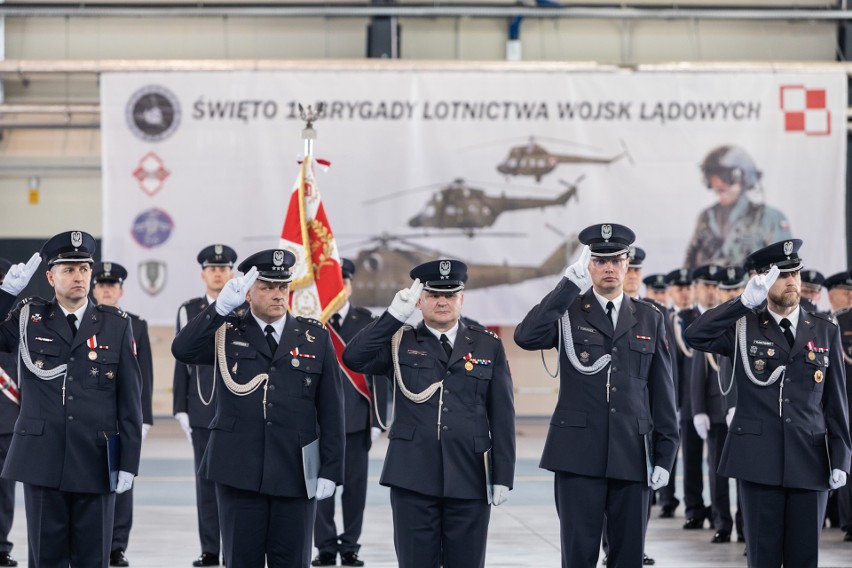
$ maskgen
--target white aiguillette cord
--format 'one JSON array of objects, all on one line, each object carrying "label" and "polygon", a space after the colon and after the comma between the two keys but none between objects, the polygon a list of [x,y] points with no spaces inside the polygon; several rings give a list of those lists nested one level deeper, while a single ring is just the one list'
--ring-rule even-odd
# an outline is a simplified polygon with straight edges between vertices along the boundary
[{"label": "white aiguillette cord", "polygon": [[402,326],[391,338],[391,353],[394,370],[394,385],[393,404],[394,414],[395,416],[396,390],[397,384],[405,397],[415,403],[420,404],[429,400],[436,390],[440,391],[439,396],[437,428],[438,439],[440,439],[441,427],[441,413],[443,405],[443,380],[431,384],[424,390],[419,393],[415,393],[406,388],[402,378],[401,370],[399,364],[399,349],[402,337],[406,326]]},{"label": "white aiguillette cord", "polygon": [[[577,357],[575,352],[569,314],[567,310],[561,319],[561,324],[558,328],[559,337],[557,341],[557,368],[555,373],[551,374],[544,360],[544,350],[541,351],[542,361],[546,371],[552,378],[556,378],[559,372],[560,350],[563,345],[564,347],[566,356],[574,368],[579,372],[585,375],[592,375],[597,373],[605,366],[609,365],[612,358],[610,354],[605,354],[589,366],[584,366]],[[606,394],[607,402],[610,402],[611,376],[611,367],[607,369]]]},{"label": "white aiguillette cord", "polygon": [[30,304],[25,304],[21,309],[19,317],[19,352],[20,358],[26,368],[34,375],[40,379],[47,381],[56,379],[61,375],[63,376],[62,393],[62,404],[65,405],[66,384],[67,376],[67,364],[63,364],[51,369],[41,369],[35,366],[32,361],[29,352],[27,335],[26,330],[29,318]]},{"label": "white aiguillette cord", "polygon": [[214,360],[214,379],[218,367],[225,386],[229,391],[238,396],[246,396],[252,393],[262,385],[264,390],[263,395],[263,417],[266,418],[267,396],[269,377],[267,373],[258,374],[245,384],[237,383],[232,377],[228,369],[225,346],[225,341],[227,328],[227,324],[222,324],[217,330],[215,336],[216,357]]},{"label": "white aiguillette cord", "polygon": [[[752,372],[747,353],[746,321],[746,317],[742,316],[736,323],[736,336],[735,349],[733,359],[735,364],[738,349],[740,352],[741,360],[747,377],[753,384],[763,387],[768,387],[775,383],[779,378],[783,379],[786,375],[786,365],[780,365],[773,371],[766,381],[761,381],[755,377]],[[783,416],[783,396],[784,380],[781,379],[779,393],[779,416]],[[733,384],[733,373],[731,383]]]}]

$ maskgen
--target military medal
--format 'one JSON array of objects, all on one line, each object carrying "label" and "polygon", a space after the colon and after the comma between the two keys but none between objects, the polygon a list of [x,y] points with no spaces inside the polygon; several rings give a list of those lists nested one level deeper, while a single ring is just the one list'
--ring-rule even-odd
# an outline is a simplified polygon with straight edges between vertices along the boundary
[{"label": "military medal", "polygon": [[99,375],[99,371],[96,367],[92,367],[90,371],[90,376],[95,377],[96,377]]},{"label": "military medal", "polygon": [[467,361],[464,366],[465,370],[468,371],[472,371],[474,367],[473,363],[471,361]]},{"label": "military medal", "polygon": [[37,313],[31,316],[31,319],[32,323],[38,323],[41,321],[42,317],[42,315]]},{"label": "military medal", "polygon": [[762,372],[765,370],[765,366],[766,364],[764,360],[760,359],[759,359],[754,362],[754,367],[757,372]]},{"label": "military medal", "polygon": [[34,363],[37,368],[42,369],[44,365],[44,362],[41,360],[36,360]]},{"label": "military medal", "polygon": [[756,355],[757,353],[757,346],[752,345],[749,351],[751,355]]},{"label": "military medal", "polygon": [[590,354],[588,352],[584,351],[580,353],[580,360],[583,364],[588,362],[590,358]]},{"label": "military medal", "polygon": [[768,349],[767,352],[767,356],[771,357],[775,355],[775,350],[773,349]]},{"label": "military medal", "polygon": [[95,361],[97,358],[97,352],[95,351],[90,351],[88,354],[88,359],[92,361]]},{"label": "military medal", "polygon": [[820,370],[816,370],[814,374],[814,380],[816,383],[820,383],[823,381],[824,377],[824,373]]},{"label": "military medal", "polygon": [[105,373],[106,378],[111,380],[114,379],[115,375],[115,372],[110,370]]},{"label": "military medal", "polygon": [[310,377],[306,377],[304,380],[304,386],[306,387],[310,387],[312,383],[312,379]]},{"label": "military medal", "polygon": [[298,358],[294,357],[293,358],[291,361],[292,366],[297,368],[300,366],[300,362]]},{"label": "military medal", "polygon": [[808,360],[810,361],[814,361],[816,357],[814,352],[813,351],[809,351],[807,355]]}]

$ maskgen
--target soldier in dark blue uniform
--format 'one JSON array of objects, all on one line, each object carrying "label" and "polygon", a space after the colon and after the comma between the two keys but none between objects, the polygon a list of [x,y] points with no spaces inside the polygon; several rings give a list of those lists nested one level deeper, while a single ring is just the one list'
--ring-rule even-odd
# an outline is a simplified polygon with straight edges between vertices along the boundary
[{"label": "soldier in dark blue uniform", "polygon": [[652,274],[642,279],[642,283],[646,286],[644,299],[653,301],[663,308],[664,313],[669,311],[668,304],[668,285],[666,282],[666,274],[659,273],[657,274]]},{"label": "soldier in dark blue uniform", "polygon": [[[46,242],[40,251],[48,266],[47,277],[57,296],[51,301],[32,299],[23,303],[0,326],[0,351],[20,353],[21,410],[1,477],[23,482],[27,519],[30,567],[107,567],[110,555],[115,494],[128,491],[138,470],[141,445],[141,376],[134,349],[130,319],[122,311],[110,306],[95,306],[88,298],[95,241],[87,232],[75,231],[58,234]],[[7,313],[37,268],[41,257],[36,253],[27,265],[19,264],[9,270],[0,289],[0,314]]]},{"label": "soldier in dark blue uniform", "polygon": [[749,566],[765,568],[785,566],[807,568],[817,566],[819,539],[824,519],[827,491],[845,485],[851,452],[845,375],[839,327],[827,316],[808,312],[799,306],[801,261],[797,253],[803,241],[791,238],[757,250],[748,257],[757,274],[750,279],[742,295],[702,314],[686,331],[687,341],[695,348],[733,358],[738,400],[719,466],[719,474],[738,479],[744,513]]},{"label": "soldier in dark blue uniform", "polygon": [[[846,308],[835,312],[834,316],[841,333],[841,343],[843,351],[843,357],[847,380],[847,404],[852,400],[852,382],[849,378],[852,371],[852,308]],[[852,543],[852,485],[848,484],[834,491],[836,502],[838,519],[836,524],[832,520],[832,526],[839,526],[845,532],[844,541]]]},{"label": "soldier in dark blue uniform", "polygon": [[643,282],[642,276],[643,262],[646,257],[645,249],[631,245],[628,251],[628,269],[624,281],[624,293],[634,299],[638,299],[641,286]]},{"label": "soldier in dark blue uniform", "polygon": [[[153,424],[152,405],[153,377],[153,362],[147,322],[136,314],[125,312],[131,319],[132,328],[142,380],[141,388],[142,398],[142,439],[144,440]],[[127,277],[127,270],[119,264],[111,262],[99,262],[94,264],[92,271],[92,296],[98,304],[120,308],[120,300],[123,295],[123,283]],[[116,497],[114,523],[110,561],[110,566],[130,566],[126,554],[133,517],[133,491],[132,489]]]},{"label": "soldier in dark blue uniform", "polygon": [[[731,390],[730,364],[726,373],[722,371],[724,357],[710,353],[699,353],[691,358],[691,407],[694,427],[699,437],[706,442],[712,518],[712,523],[716,531],[711,540],[712,544],[730,542],[734,522],[731,513],[729,485],[729,479],[716,473],[721,457],[723,444],[728,431],[726,421],[727,408],[725,398]],[[728,267],[721,270],[721,279],[718,283],[718,293],[721,300],[726,300],[734,294],[738,296],[744,285],[745,271],[740,267]],[[738,515],[737,532],[742,537],[742,521]]]},{"label": "soldier in dark blue uniform", "polygon": [[805,309],[810,312],[821,311],[818,306],[822,296],[822,288],[826,278],[820,272],[811,269],[801,270],[801,297],[800,302]]},{"label": "soldier in dark blue uniform", "polygon": [[[195,464],[197,512],[201,554],[192,564],[197,567],[219,565],[220,539],[219,514],[214,484],[198,475],[198,470],[211,433],[210,424],[215,414],[216,383],[212,364],[187,365],[176,360],[173,388],[173,413],[192,444]],[[213,244],[199,251],[197,259],[202,268],[201,277],[206,287],[206,295],[186,301],[178,310],[177,321],[177,332],[214,302],[225,285],[232,278],[232,268],[237,259],[237,254],[232,248],[221,244]]]},{"label": "soldier in dark blue uniform", "polygon": [[[342,566],[363,566],[364,562],[358,557],[367,489],[368,453],[372,443],[380,437],[381,429],[373,413],[378,413],[378,417],[384,417],[383,409],[387,403],[385,378],[363,375],[342,367],[346,433],[345,476],[341,497],[343,516],[343,531],[338,534],[334,520],[335,498],[323,500],[317,504],[317,516],[314,528],[314,542],[319,552],[312,562],[312,566],[334,566],[339,552]],[[351,260],[345,258],[340,261],[347,302],[330,320],[332,332],[337,334],[341,348],[374,319],[370,311],[350,303],[355,265]]]},{"label": "soldier in dark blue uniform", "polygon": [[563,567],[593,567],[596,563],[605,514],[610,548],[609,567],[642,567],[644,535],[650,503],[649,492],[666,486],[679,443],[671,364],[663,314],[646,302],[634,300],[623,294],[628,248],[635,238],[633,231],[621,225],[604,224],[587,227],[578,237],[586,245],[579,260],[568,268],[556,288],[528,313],[515,332],[515,343],[527,350],[558,348],[560,355],[560,390],[540,466],[555,472],[555,497],[560,520]]},{"label": "soldier in dark blue uniform", "polygon": [[[7,456],[20,406],[20,394],[18,390],[17,371],[17,359],[16,354],[0,352],[0,392],[0,431],[0,471]],[[10,556],[13,545],[9,540],[9,534],[11,530],[14,516],[15,500],[15,480],[0,479],[0,566],[18,566],[17,561]],[[9,260],[0,257],[0,285],[12,264]]]},{"label": "soldier in dark blue uniform", "polygon": [[[487,329],[460,322],[467,265],[456,260],[440,260],[419,265],[410,271],[413,287],[398,292],[388,310],[351,340],[344,353],[344,363],[358,372],[394,376],[395,387],[400,389],[389,435],[389,447],[380,483],[391,488],[395,548],[400,568],[483,568],[491,503],[498,505],[505,501],[513,482],[515,458],[514,408],[511,377],[501,339]],[[424,320],[415,328],[403,325],[419,305]]]},{"label": "soldier in dark blue uniform", "polygon": [[828,291],[828,297],[832,313],[834,313],[847,308],[852,307],[852,272],[848,271],[844,271],[831,275],[825,279],[824,286]]},{"label": "soldier in dark blue uniform", "polygon": [[[221,521],[225,562],[228,568],[305,568],[310,565],[311,539],[317,500],[330,497],[343,479],[345,437],[341,380],[334,348],[325,327],[317,321],[287,315],[290,279],[295,256],[285,250],[265,250],[248,257],[238,268],[246,275],[229,281],[216,300],[181,330],[171,348],[176,359],[188,365],[216,365],[218,391],[210,438],[199,471],[200,477],[215,483]],[[250,309],[241,316],[233,312],[247,301]]]}]

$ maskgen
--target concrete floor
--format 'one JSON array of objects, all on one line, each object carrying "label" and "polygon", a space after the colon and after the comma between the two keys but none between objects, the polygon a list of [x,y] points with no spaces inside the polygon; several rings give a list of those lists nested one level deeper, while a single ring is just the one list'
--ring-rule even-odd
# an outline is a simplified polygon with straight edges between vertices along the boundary
[{"label": "concrete floor", "polygon": [[[157,421],[143,447],[141,473],[135,484],[135,520],[127,554],[134,568],[187,567],[200,552],[198,544],[191,446],[173,419],[165,416]],[[558,568],[560,564],[558,521],[553,503],[552,474],[537,468],[546,430],[544,422],[521,422],[518,427],[518,457],[515,486],[507,503],[492,510],[487,561],[488,567],[539,567]],[[710,544],[711,529],[691,531],[682,530],[682,507],[674,519],[659,519],[655,508],[648,531],[646,550],[660,568],[713,568],[746,566],[742,544]],[[393,547],[389,491],[377,483],[388,441],[383,437],[371,450],[370,480],[361,555],[369,567],[388,568],[396,566]],[[842,542],[843,533],[836,529],[827,529],[823,532],[820,566],[825,568],[852,567],[852,543]],[[26,567],[26,532],[22,495],[19,489],[15,522],[11,537],[16,546],[12,554]],[[682,497],[681,480],[678,476],[677,497]],[[707,490],[704,501],[709,502]]]}]

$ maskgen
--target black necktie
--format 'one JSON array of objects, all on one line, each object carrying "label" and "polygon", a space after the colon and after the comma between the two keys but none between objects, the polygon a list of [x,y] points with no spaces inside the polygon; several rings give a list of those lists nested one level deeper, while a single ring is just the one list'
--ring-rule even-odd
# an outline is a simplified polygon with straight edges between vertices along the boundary
[{"label": "black necktie", "polygon": [[275,329],[270,325],[266,325],[264,330],[266,334],[266,340],[269,346],[271,353],[274,355],[276,351],[278,344],[273,335]]},{"label": "black necktie", "polygon": [[447,336],[445,334],[441,334],[440,339],[441,344],[443,348],[446,353],[448,358],[451,356],[452,350],[452,346],[449,341]]},{"label": "black necktie", "polygon": [[792,347],[794,343],[795,339],[791,329],[791,322],[786,318],[782,318],[780,322],[781,327],[783,328],[783,332],[786,339],[790,347]]},{"label": "black necktie", "polygon": [[331,320],[331,324],[333,328],[337,331],[340,331],[341,327],[341,319],[342,319],[339,313],[335,313],[332,317]]},{"label": "black necktie", "polygon": [[76,314],[71,313],[66,316],[66,319],[70,328],[72,336],[73,338],[76,334],[77,330],[75,323],[77,319]]},{"label": "black necktie", "polygon": [[613,315],[614,303],[611,301],[609,301],[606,306],[606,313],[609,320],[614,330],[614,322]]}]

